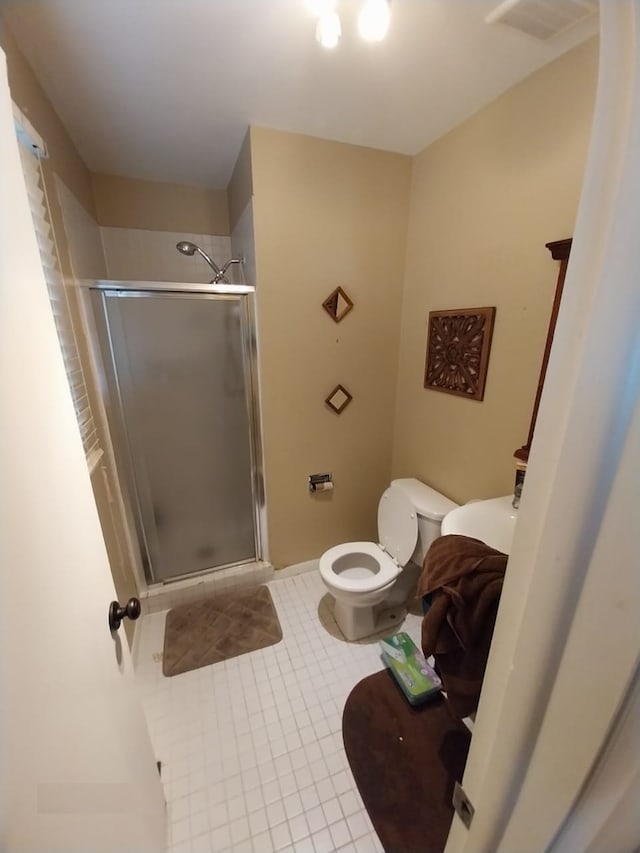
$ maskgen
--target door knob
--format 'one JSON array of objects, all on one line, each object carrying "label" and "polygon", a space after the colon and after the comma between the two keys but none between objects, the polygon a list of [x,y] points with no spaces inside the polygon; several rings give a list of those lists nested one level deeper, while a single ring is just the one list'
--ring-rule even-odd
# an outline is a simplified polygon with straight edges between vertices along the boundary
[{"label": "door knob", "polygon": [[136,598],[132,596],[124,607],[121,607],[118,601],[112,601],[109,607],[109,611],[108,618],[110,630],[113,633],[118,630],[123,619],[127,617],[133,620],[137,620],[141,613],[141,606],[140,601]]}]

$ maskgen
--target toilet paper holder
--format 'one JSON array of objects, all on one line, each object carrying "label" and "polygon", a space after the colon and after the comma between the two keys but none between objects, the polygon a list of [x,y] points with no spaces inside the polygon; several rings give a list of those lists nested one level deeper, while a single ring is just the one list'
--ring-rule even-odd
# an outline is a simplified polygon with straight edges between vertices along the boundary
[{"label": "toilet paper holder", "polygon": [[308,480],[309,493],[314,493],[333,490],[333,486],[332,473],[319,473],[315,474],[309,475]]}]

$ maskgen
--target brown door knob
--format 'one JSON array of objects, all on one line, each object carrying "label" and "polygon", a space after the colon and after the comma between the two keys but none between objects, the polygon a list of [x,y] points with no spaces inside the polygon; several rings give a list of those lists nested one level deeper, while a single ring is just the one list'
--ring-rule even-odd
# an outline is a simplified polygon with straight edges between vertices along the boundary
[{"label": "brown door knob", "polygon": [[113,633],[118,630],[122,621],[126,617],[136,621],[141,613],[141,606],[140,601],[136,598],[132,596],[124,607],[121,607],[118,601],[112,601],[109,607],[109,613],[108,618],[110,631]]}]

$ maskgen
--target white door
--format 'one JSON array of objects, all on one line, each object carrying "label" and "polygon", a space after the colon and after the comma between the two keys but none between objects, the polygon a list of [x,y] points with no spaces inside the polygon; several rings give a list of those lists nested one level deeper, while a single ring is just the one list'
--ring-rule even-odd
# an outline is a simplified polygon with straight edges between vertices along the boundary
[{"label": "white door", "polygon": [[4,57],[0,50],[0,665],[0,847],[3,851],[61,851],[65,853],[121,850],[158,852],[165,849],[165,811],[162,790],[142,710],[134,691],[132,666],[123,634],[112,639],[107,622],[108,607],[115,594],[31,223],[15,137]]},{"label": "white door", "polygon": [[640,537],[638,533],[640,498],[640,243],[638,232],[640,209],[640,0],[601,3],[600,73],[590,152],[561,307],[522,502],[463,784],[476,812],[468,830],[455,817],[446,853],[630,853],[640,842],[640,765],[637,718],[640,677]]}]

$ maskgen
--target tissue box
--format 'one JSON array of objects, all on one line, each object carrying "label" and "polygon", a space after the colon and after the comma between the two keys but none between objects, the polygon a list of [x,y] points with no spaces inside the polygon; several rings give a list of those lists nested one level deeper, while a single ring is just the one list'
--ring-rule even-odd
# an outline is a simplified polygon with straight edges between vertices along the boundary
[{"label": "tissue box", "polygon": [[402,632],[380,640],[382,659],[392,673],[411,705],[418,705],[440,694],[442,687],[442,682],[434,670],[428,663],[423,654],[406,632]]}]

